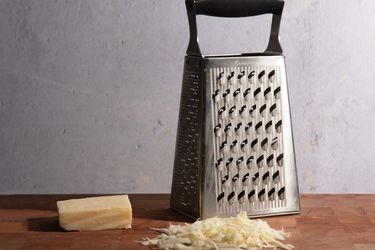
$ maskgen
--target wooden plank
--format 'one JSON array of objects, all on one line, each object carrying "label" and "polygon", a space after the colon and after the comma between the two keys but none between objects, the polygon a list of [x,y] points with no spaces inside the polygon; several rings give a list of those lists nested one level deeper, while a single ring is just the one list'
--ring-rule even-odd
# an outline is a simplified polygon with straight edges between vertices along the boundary
[{"label": "wooden plank", "polygon": [[[135,250],[148,248],[140,246],[137,242],[144,237],[152,237],[157,234],[147,227],[166,227],[171,223],[177,224],[192,221],[169,208],[169,194],[135,194],[130,196],[134,213],[133,228],[126,230],[115,230],[91,232],[67,232],[59,228],[56,210],[56,201],[66,199],[92,196],[94,195],[4,195],[0,196],[0,250],[47,249],[51,250],[70,249],[128,249]],[[300,215],[272,217],[264,219],[274,228],[283,228],[292,234],[287,241],[296,246],[296,249],[359,249],[364,250],[375,249],[375,195],[301,195],[302,210]]]}]

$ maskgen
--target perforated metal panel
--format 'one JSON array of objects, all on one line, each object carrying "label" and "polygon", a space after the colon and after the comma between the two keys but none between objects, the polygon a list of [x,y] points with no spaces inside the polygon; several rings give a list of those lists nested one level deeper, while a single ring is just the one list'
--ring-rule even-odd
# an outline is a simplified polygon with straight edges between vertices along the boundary
[{"label": "perforated metal panel", "polygon": [[201,157],[201,143],[203,135],[202,110],[202,90],[203,88],[200,65],[201,61],[186,57],[185,68],[181,93],[181,97],[175,156],[174,169],[172,188],[172,194],[171,205],[182,212],[195,217],[199,217],[200,189],[200,174],[202,158]]},{"label": "perforated metal panel", "polygon": [[281,89],[279,67],[274,65],[262,65],[253,67],[234,67],[210,68],[212,97],[214,141],[214,159],[217,180],[216,193],[219,214],[225,214],[240,210],[262,211],[269,208],[285,207],[285,176],[283,164],[283,137],[281,132],[282,120]]},{"label": "perforated metal panel", "polygon": [[199,218],[234,215],[241,211],[247,211],[250,217],[255,217],[291,213],[297,213],[299,209],[299,199],[290,114],[284,60],[283,56],[268,56],[244,57],[208,57],[194,63],[197,68],[195,71],[185,65],[184,79],[182,92],[171,201],[172,207],[192,217]]}]

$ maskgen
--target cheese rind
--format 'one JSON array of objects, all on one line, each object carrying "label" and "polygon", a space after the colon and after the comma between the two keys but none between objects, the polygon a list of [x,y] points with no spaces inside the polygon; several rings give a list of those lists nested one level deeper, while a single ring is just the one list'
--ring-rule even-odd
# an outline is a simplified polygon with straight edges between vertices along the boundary
[{"label": "cheese rind", "polygon": [[74,199],[62,201],[58,201],[57,205],[59,217],[59,223],[62,228],[69,231],[78,231],[99,230],[116,229],[131,228],[132,216],[132,210],[128,195],[116,195],[112,196],[107,196],[78,199]]}]

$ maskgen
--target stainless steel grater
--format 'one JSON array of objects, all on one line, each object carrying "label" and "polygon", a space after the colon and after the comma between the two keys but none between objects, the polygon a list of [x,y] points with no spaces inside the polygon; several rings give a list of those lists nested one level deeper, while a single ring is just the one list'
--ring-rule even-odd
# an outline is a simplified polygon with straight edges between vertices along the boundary
[{"label": "stainless steel grater", "polygon": [[[214,216],[224,217],[237,214],[241,211],[247,211],[250,217],[254,217],[298,213],[300,209],[293,141],[284,58],[278,36],[281,17],[284,4],[284,0],[186,0],[190,32],[190,40],[185,59],[174,166],[171,200],[171,207],[193,218],[204,218]],[[269,44],[264,53],[207,56],[201,54],[197,36],[196,14],[224,17],[241,17],[265,14],[273,14]]]}]

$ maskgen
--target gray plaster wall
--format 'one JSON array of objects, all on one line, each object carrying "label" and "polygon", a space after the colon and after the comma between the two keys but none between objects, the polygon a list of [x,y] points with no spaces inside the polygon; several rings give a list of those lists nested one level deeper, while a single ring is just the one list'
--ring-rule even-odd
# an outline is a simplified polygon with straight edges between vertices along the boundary
[{"label": "gray plaster wall", "polygon": [[[170,191],[183,62],[188,38],[187,20],[183,0],[0,0],[0,193],[119,193],[166,192]],[[375,90],[374,86],[375,62],[375,2],[362,0],[287,0],[281,30],[281,39],[286,57],[300,189],[304,192],[328,193],[375,192]],[[202,17],[198,19],[202,50],[207,53],[238,52],[264,50],[270,26],[270,16],[240,19],[221,19]]]}]

